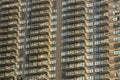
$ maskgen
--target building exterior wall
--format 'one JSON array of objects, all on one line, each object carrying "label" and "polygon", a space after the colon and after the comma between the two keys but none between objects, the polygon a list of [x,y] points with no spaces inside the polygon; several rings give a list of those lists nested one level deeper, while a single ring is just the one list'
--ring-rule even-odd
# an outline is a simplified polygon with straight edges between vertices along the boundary
[{"label": "building exterior wall", "polygon": [[119,65],[120,59],[120,34],[119,36],[120,30],[120,0],[0,0],[0,80],[119,80],[120,78],[120,63]]}]

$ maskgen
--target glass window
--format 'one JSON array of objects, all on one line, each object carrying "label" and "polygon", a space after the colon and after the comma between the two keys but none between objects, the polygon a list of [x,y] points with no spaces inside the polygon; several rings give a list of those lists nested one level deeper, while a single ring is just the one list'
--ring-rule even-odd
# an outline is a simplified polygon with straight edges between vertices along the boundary
[{"label": "glass window", "polygon": [[114,56],[120,55],[120,50],[115,50],[114,52]]}]

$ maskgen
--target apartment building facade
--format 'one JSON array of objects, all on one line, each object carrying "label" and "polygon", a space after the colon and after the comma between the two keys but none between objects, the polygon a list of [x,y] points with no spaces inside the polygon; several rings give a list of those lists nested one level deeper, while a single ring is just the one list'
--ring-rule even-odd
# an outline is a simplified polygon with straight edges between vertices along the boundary
[{"label": "apartment building facade", "polygon": [[0,0],[0,80],[119,80],[120,78],[120,27],[120,0]]}]

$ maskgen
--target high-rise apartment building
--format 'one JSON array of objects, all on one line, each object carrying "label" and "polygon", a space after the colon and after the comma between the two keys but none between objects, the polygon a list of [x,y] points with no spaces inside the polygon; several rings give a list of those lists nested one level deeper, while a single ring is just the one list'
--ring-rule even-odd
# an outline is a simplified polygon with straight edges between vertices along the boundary
[{"label": "high-rise apartment building", "polygon": [[120,80],[120,0],[0,0],[0,80]]}]

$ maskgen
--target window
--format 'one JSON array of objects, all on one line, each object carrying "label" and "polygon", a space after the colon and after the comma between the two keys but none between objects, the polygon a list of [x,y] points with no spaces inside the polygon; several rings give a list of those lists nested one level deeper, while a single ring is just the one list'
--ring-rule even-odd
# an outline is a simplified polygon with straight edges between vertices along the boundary
[{"label": "window", "polygon": [[89,42],[88,41],[87,46],[93,46],[93,42]]},{"label": "window", "polygon": [[50,76],[50,78],[54,78],[55,77],[55,73],[51,73]]},{"label": "window", "polygon": [[114,46],[114,48],[119,48],[120,47],[120,43],[115,43]]},{"label": "window", "polygon": [[87,73],[93,73],[93,69],[89,69],[88,68]]},{"label": "window", "polygon": [[94,80],[94,76],[89,76],[87,80]]},{"label": "window", "polygon": [[54,71],[56,68],[57,67],[53,66],[50,68],[50,71]]},{"label": "window", "polygon": [[88,54],[89,52],[93,52],[93,48],[88,48],[90,49],[87,49]]},{"label": "window", "polygon": [[88,21],[87,26],[93,26],[93,22],[89,22]]},{"label": "window", "polygon": [[120,5],[119,4],[115,4],[114,3],[113,8],[119,8]]},{"label": "window", "polygon": [[120,62],[120,57],[114,57],[114,61],[115,63]]},{"label": "window", "polygon": [[100,68],[95,68],[95,72],[100,72]]},{"label": "window", "polygon": [[120,30],[119,29],[114,31],[113,30],[113,34],[120,34]]},{"label": "window", "polygon": [[114,75],[116,77],[120,77],[120,72],[115,72]]},{"label": "window", "polygon": [[93,13],[93,9],[89,9],[88,12],[89,13]]},{"label": "window", "polygon": [[95,65],[100,65],[100,61],[95,61]]},{"label": "window", "polygon": [[89,62],[88,61],[87,66],[93,66],[93,62]]},{"label": "window", "polygon": [[88,54],[87,59],[93,59],[93,55],[89,55]]},{"label": "window", "polygon": [[120,11],[118,10],[116,10],[112,12],[114,13],[112,14],[116,15],[120,13]]},{"label": "window", "polygon": [[116,37],[115,36],[114,41],[119,41],[120,40],[120,36]]},{"label": "window", "polygon": [[87,7],[93,7],[93,3],[89,3],[88,5],[87,3]]},{"label": "window", "polygon": [[119,27],[120,24],[118,23],[116,23],[112,26],[115,28]]},{"label": "window", "polygon": [[88,34],[89,33],[93,32],[93,30],[94,29],[90,28],[88,29],[87,30]]},{"label": "window", "polygon": [[118,21],[119,20],[119,16],[117,16],[113,18],[113,21]]},{"label": "window", "polygon": [[115,50],[114,52],[114,56],[120,55],[120,50]]},{"label": "window", "polygon": [[100,79],[100,75],[95,75],[95,80],[96,80]]},{"label": "window", "polygon": [[92,20],[93,18],[93,16],[88,16],[87,18],[88,20]]},{"label": "window", "polygon": [[117,70],[120,69],[120,64],[116,64],[114,68]]},{"label": "window", "polygon": [[56,62],[56,60],[51,60],[51,64],[55,64]]}]

